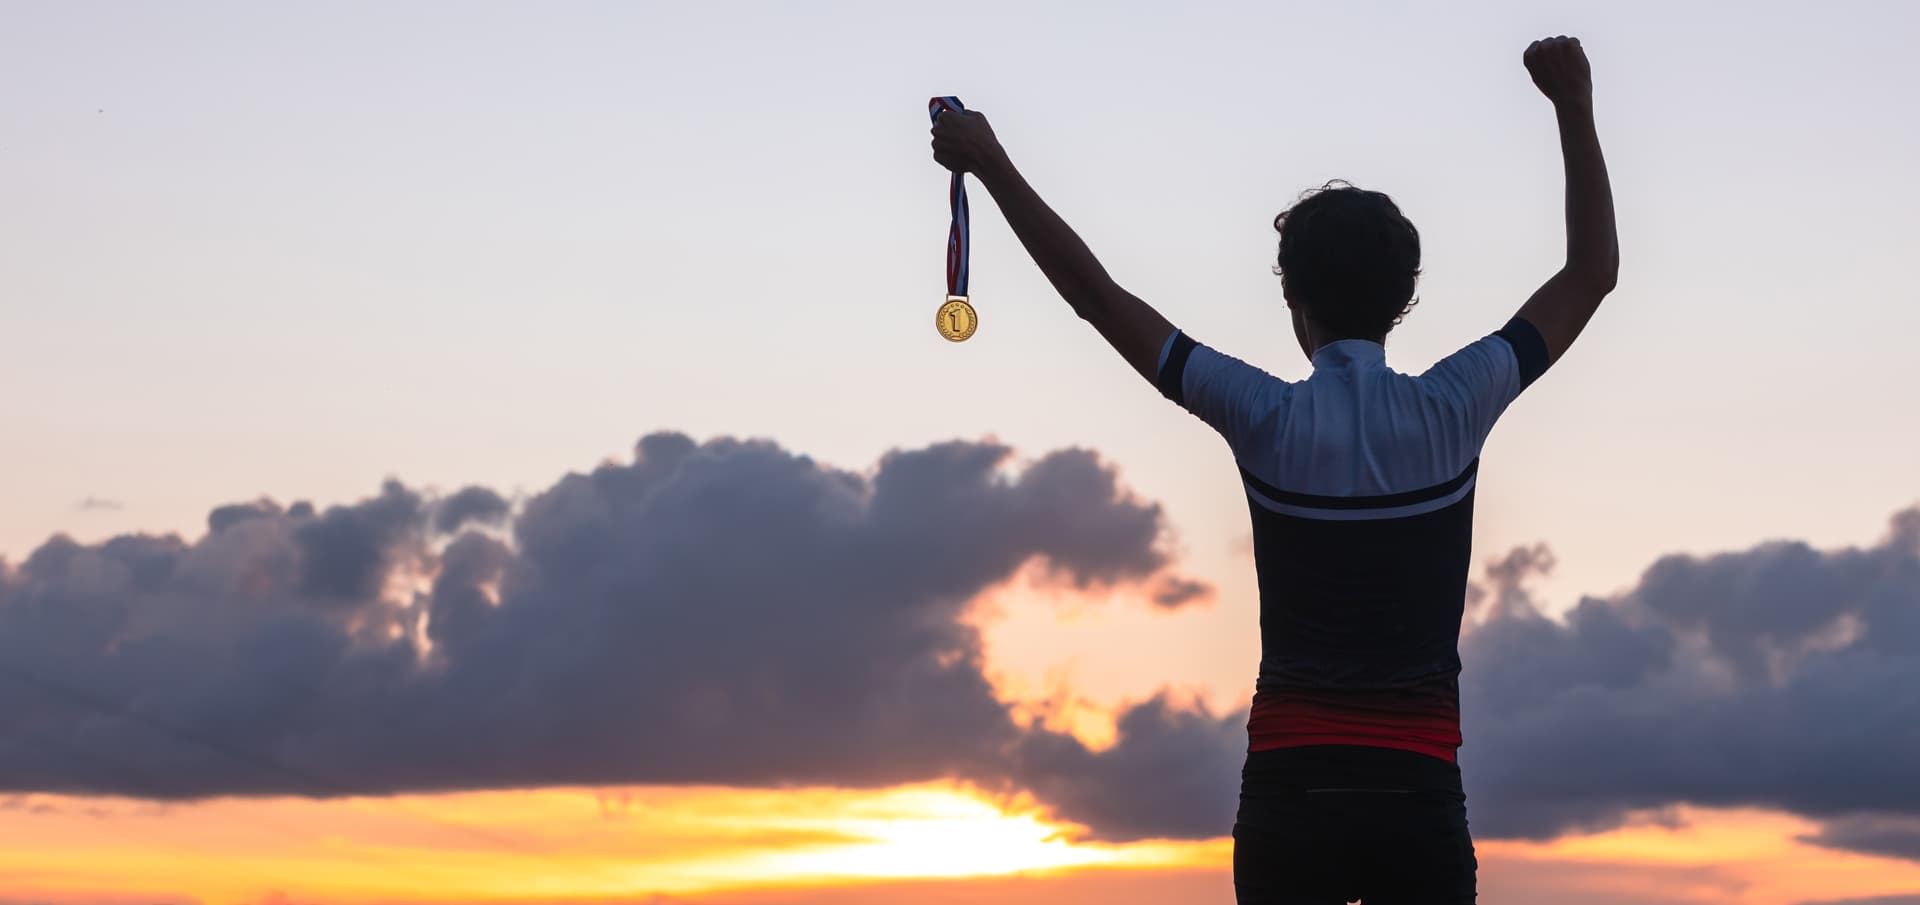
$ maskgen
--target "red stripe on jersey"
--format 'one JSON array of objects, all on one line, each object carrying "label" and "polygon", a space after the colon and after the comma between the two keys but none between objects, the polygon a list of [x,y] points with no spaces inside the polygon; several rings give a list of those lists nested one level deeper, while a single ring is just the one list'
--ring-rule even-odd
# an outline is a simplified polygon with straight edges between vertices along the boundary
[{"label": "red stripe on jersey", "polygon": [[1250,751],[1320,744],[1362,745],[1414,751],[1454,762],[1461,742],[1457,696],[1450,682],[1446,687],[1427,686],[1402,689],[1355,691],[1287,688],[1256,692],[1248,725]]}]

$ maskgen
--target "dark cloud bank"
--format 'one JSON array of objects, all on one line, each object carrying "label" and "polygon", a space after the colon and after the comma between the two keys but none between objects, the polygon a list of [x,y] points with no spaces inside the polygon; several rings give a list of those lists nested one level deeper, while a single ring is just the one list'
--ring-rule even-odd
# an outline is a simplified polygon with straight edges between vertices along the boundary
[{"label": "dark cloud bank", "polygon": [[[642,440],[633,461],[566,477],[518,507],[484,487],[434,499],[394,482],[366,501],[324,509],[264,500],[215,508],[200,540],[128,535],[90,546],[56,538],[0,575],[0,792],[108,793],[162,799],[255,794],[332,795],[571,784],[679,783],[872,786],[949,776],[1024,791],[1104,839],[1220,836],[1231,826],[1246,711],[1220,714],[1162,696],[1125,710],[1115,747],[1094,752],[1071,737],[1017,721],[983,676],[979,635],[961,619],[969,600],[1030,564],[1074,587],[1132,586],[1154,606],[1177,607],[1206,596],[1206,588],[1171,572],[1162,510],[1131,496],[1091,452],[1060,450],[1012,474],[1006,447],[958,442],[887,455],[869,474],[839,471],[768,443],[655,434]],[[1586,598],[1564,619],[1543,618],[1525,591],[1528,578],[1552,567],[1546,548],[1517,549],[1489,566],[1462,649],[1466,776],[1479,837],[1537,837],[1617,825],[1630,813],[1680,803],[1774,806],[1822,820],[1814,844],[1920,859],[1920,508],[1898,515],[1886,539],[1870,548],[1823,551],[1787,541],[1709,557],[1667,556],[1618,598]]]},{"label": "dark cloud bank", "polygon": [[[997,788],[1046,788],[1063,815],[1093,819],[1105,833],[1211,835],[1233,786],[1238,722],[1148,702],[1130,712],[1120,746],[1094,754],[1069,737],[1018,722],[983,677],[980,637],[961,617],[971,599],[1032,563],[1055,581],[1086,589],[1130,584],[1151,606],[1178,607],[1206,597],[1206,588],[1170,571],[1162,509],[1133,498],[1089,451],[1056,451],[1010,474],[1011,450],[994,444],[952,443],[887,455],[869,475],[836,470],[771,444],[657,434],[641,440],[634,461],[567,476],[513,512],[501,494],[475,487],[435,500],[395,482],[365,501],[325,509],[263,500],[214,508],[201,539],[125,535],[94,546],[54,538],[0,577],[0,790],[118,794],[167,799],[236,794],[328,795],[582,783],[885,784],[955,775]],[[1169,777],[1166,794],[1114,803],[1104,791],[1156,777]]]},{"label": "dark cloud bank", "polygon": [[1538,616],[1520,583],[1551,563],[1542,550],[1518,550],[1490,570],[1490,586],[1479,593],[1491,619],[1463,639],[1463,717],[1468,746],[1461,751],[1478,830],[1491,835],[1535,837],[1618,825],[1627,810],[1679,804],[1769,806],[1827,822],[1808,842],[1920,860],[1920,685],[1920,508],[1896,516],[1886,537],[1871,547],[1824,551],[1786,540],[1713,556],[1668,556],[1651,565],[1635,588],[1613,599],[1586,598],[1562,621]]}]

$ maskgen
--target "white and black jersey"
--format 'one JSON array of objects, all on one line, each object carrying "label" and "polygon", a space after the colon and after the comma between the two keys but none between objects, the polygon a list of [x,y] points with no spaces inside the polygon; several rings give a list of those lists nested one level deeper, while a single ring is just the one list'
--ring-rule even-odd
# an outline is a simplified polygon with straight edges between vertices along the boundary
[{"label": "white and black jersey", "polygon": [[1337,340],[1312,353],[1312,376],[1297,382],[1282,380],[1175,331],[1162,350],[1156,380],[1163,394],[1217,430],[1231,447],[1250,504],[1260,604],[1262,656],[1248,730],[1250,752],[1321,745],[1362,746],[1429,755],[1452,764],[1459,744],[1458,641],[1470,564],[1473,501],[1481,448],[1501,412],[1547,367],[1547,349],[1536,327],[1517,317],[1497,332],[1466,346],[1416,377],[1389,369],[1381,344],[1364,340]]}]

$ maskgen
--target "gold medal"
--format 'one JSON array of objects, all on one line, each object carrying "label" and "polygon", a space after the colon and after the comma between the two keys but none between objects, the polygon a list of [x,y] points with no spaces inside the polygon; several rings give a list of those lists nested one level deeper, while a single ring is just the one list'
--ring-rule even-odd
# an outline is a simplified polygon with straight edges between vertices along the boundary
[{"label": "gold medal", "polygon": [[950,297],[939,307],[936,318],[936,326],[941,336],[952,342],[963,342],[973,335],[978,325],[977,314],[965,296],[954,295]]}]

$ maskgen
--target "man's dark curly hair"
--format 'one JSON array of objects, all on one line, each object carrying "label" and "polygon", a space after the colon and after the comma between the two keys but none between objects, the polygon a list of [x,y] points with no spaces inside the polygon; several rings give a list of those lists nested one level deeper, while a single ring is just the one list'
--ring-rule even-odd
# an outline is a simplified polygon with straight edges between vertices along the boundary
[{"label": "man's dark curly hair", "polygon": [[1415,283],[1421,273],[1418,231],[1385,193],[1360,189],[1341,179],[1304,193],[1295,204],[1275,217],[1274,227],[1280,234],[1276,273],[1282,276],[1290,301],[1305,308],[1312,320],[1337,338],[1380,340],[1413,309]]}]

